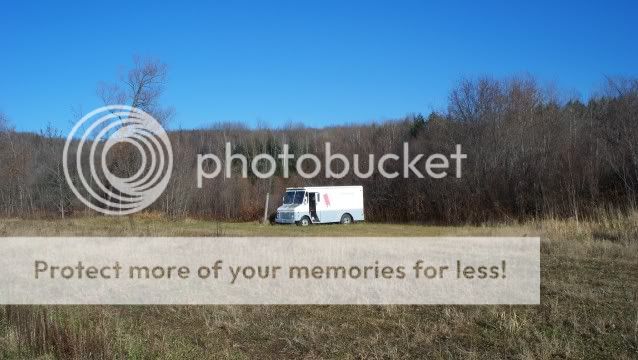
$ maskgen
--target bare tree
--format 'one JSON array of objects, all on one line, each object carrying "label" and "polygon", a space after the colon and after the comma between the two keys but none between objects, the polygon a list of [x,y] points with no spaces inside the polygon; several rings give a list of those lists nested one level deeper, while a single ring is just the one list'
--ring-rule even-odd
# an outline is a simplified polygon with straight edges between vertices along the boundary
[{"label": "bare tree", "polygon": [[55,209],[62,219],[71,212],[70,204],[73,198],[73,195],[66,182],[63,167],[63,160],[61,154],[63,144],[62,139],[62,135],[52,124],[48,124],[46,128],[41,130],[42,144],[44,149],[49,150],[44,152],[38,157],[41,159],[36,166],[36,170],[40,178],[36,183],[40,184],[41,196],[40,196],[42,205],[48,209]]},{"label": "bare tree", "polygon": [[98,85],[97,94],[101,99],[105,105],[124,104],[141,109],[150,114],[164,126],[168,124],[174,114],[174,110],[169,107],[162,107],[160,103],[160,99],[165,90],[167,82],[167,65],[157,59],[134,56],[133,67],[125,75],[121,75],[117,83],[110,83],[102,82]]},{"label": "bare tree", "polygon": [[[97,94],[105,105],[127,105],[143,110],[157,120],[162,126],[166,127],[172,117],[174,112],[172,108],[162,106],[160,100],[165,90],[167,82],[167,65],[156,59],[136,56],[133,60],[133,67],[125,73],[121,75],[116,83],[99,83],[97,89]],[[107,165],[111,172],[122,177],[132,176],[142,165],[142,155],[130,144],[122,142],[116,146],[110,154]],[[145,149],[151,152],[152,149]]]},{"label": "bare tree", "polygon": [[0,113],[0,133],[3,133],[12,130],[12,127],[8,118],[5,113],[1,112]]}]

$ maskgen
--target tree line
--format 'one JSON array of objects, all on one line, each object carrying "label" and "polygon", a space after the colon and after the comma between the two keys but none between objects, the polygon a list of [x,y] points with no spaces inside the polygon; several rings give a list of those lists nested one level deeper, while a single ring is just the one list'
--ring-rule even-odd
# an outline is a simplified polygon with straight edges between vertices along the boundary
[{"label": "tree line", "polygon": [[[266,193],[271,194],[269,213],[275,210],[285,188],[294,186],[363,185],[367,219],[371,221],[397,222],[474,223],[547,217],[591,217],[605,211],[633,211],[636,207],[638,188],[638,79],[614,79],[586,102],[575,100],[561,101],[550,89],[542,87],[531,77],[500,79],[484,78],[463,80],[450,92],[447,111],[410,115],[395,121],[321,128],[308,128],[301,125],[250,128],[240,123],[217,124],[204,129],[170,131],[174,160],[173,174],[165,193],[146,211],[157,211],[173,217],[198,217],[232,221],[256,220],[263,216]],[[287,179],[278,172],[271,179],[261,179],[249,173],[248,179],[240,176],[240,164],[232,165],[237,176],[206,179],[201,189],[196,186],[197,154],[213,153],[223,159],[226,142],[233,144],[233,152],[245,155],[250,160],[262,152],[277,157],[286,143],[295,157],[308,152],[324,160],[324,142],[331,142],[333,150],[350,158],[357,153],[362,169],[367,169],[367,155],[402,154],[404,143],[408,142],[411,154],[453,153],[458,143],[469,157],[464,160],[462,177],[448,176],[441,179],[408,177],[384,178],[377,172],[364,180],[350,172],[343,179],[326,179],[320,175],[310,180],[297,175],[293,164]],[[15,132],[5,115],[0,115],[0,215],[7,217],[45,216],[62,217],[91,213],[74,196],[66,183],[62,169],[63,137],[50,127],[37,134]],[[102,87],[102,96],[138,105],[167,122],[173,112],[159,107],[158,99],[163,85],[163,68],[145,69],[142,63],[124,83],[124,88]],[[138,162],[136,151],[124,149],[110,158],[108,167],[129,174]],[[402,160],[386,164],[387,171],[402,171]]]}]

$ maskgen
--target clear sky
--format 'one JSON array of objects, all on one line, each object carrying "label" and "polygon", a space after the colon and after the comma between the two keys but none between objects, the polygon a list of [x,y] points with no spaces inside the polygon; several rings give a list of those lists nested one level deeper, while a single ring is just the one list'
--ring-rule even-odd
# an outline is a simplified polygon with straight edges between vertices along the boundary
[{"label": "clear sky", "polygon": [[412,1],[224,1],[205,3],[186,1],[101,1],[51,1],[44,4],[33,1],[3,1],[0,5],[0,110],[7,114],[18,130],[37,131],[50,123],[65,133],[70,127],[74,108],[87,112],[100,105],[95,90],[99,81],[115,81],[120,71],[131,65],[133,54],[157,57],[169,65],[169,83],[162,103],[175,107],[176,117],[170,127],[194,128],[221,121],[240,121],[252,126],[260,122],[275,126],[295,122],[318,126],[399,118],[409,113],[445,109],[448,92],[462,76],[492,75],[496,77],[525,73],[535,75],[542,84],[554,84],[568,92],[580,94],[584,98],[603,83],[604,75],[638,75],[638,6],[636,1]]}]

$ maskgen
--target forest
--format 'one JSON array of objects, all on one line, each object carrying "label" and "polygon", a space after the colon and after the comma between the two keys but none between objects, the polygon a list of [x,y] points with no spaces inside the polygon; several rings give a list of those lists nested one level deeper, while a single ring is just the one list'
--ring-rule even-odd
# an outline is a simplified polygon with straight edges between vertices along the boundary
[{"label": "forest", "polygon": [[[269,213],[274,212],[286,186],[363,185],[365,194],[366,220],[376,222],[406,222],[454,224],[517,221],[539,218],[595,218],[605,212],[626,212],[635,210],[638,190],[638,79],[610,78],[586,101],[559,96],[554,88],[541,86],[532,76],[517,76],[501,79],[485,76],[473,79],[463,79],[449,92],[447,110],[421,114],[410,114],[401,119],[321,128],[292,124],[282,127],[250,126],[240,123],[217,123],[205,128],[188,130],[168,128],[174,156],[173,174],[165,192],[147,211],[161,213],[170,217],[188,217],[229,221],[253,221],[263,216],[265,195],[270,193]],[[325,143],[330,142],[334,151],[349,156],[359,153],[364,170],[368,154],[403,154],[403,144],[407,141],[411,153],[453,153],[457,143],[469,157],[463,161],[463,177],[386,178],[375,172],[370,178],[360,178],[351,173],[340,179],[320,177],[305,179],[297,175],[293,164],[288,179],[277,173],[267,180],[250,175],[246,178],[221,176],[204,181],[201,189],[196,186],[197,154],[215,153],[222,159],[226,142],[233,144],[233,152],[250,158],[265,152],[276,158],[286,143],[295,156],[311,152],[323,160]],[[93,214],[70,191],[62,171],[62,151],[66,135],[49,126],[36,133],[16,132],[12,126],[10,114],[0,114],[0,217],[67,217]],[[153,63],[139,63],[119,85],[100,86],[98,93],[106,103],[127,103],[141,108],[169,124],[173,111],[160,106],[160,96],[165,86],[165,67]],[[126,174],[137,162],[137,153],[124,148],[109,159],[109,168]],[[401,160],[387,165],[387,171],[401,171]]]}]

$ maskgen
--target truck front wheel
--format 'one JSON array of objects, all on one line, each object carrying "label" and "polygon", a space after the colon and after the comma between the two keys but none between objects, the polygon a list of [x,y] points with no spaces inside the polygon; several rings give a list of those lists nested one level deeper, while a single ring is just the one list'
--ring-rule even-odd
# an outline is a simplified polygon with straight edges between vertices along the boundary
[{"label": "truck front wheel", "polygon": [[307,226],[311,224],[310,218],[307,216],[303,216],[297,223],[298,226]]}]

